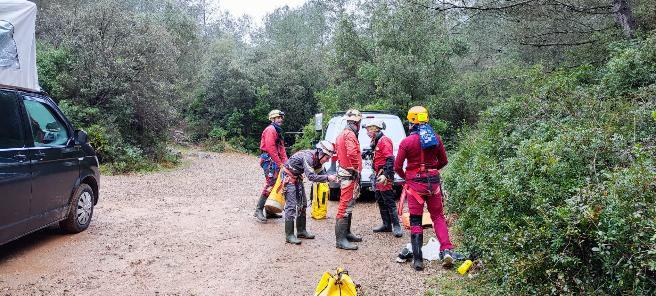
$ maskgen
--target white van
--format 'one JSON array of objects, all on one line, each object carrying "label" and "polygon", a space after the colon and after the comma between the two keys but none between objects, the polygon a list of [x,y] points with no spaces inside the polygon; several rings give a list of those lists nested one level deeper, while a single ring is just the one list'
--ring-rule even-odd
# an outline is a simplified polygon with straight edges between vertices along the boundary
[{"label": "white van", "polygon": [[[371,140],[367,134],[364,126],[372,120],[377,119],[383,121],[386,126],[383,133],[392,140],[394,148],[394,154],[396,157],[400,142],[407,136],[401,120],[398,116],[382,111],[362,111],[362,117],[361,128],[358,135],[361,151],[361,155],[366,151],[370,151],[370,146]],[[336,112],[330,120],[326,129],[324,139],[329,141],[335,143],[337,136],[346,128],[346,120],[343,116],[345,112]],[[370,156],[363,159],[363,168],[361,174],[361,193],[365,190],[373,190],[371,181],[372,167],[373,162]],[[335,156],[331,161],[324,164],[324,167],[328,173],[333,174],[337,171],[339,164]],[[333,183],[329,183],[330,191],[330,200],[339,200],[339,183]],[[404,180],[397,175],[395,175],[394,185],[398,188]]]}]

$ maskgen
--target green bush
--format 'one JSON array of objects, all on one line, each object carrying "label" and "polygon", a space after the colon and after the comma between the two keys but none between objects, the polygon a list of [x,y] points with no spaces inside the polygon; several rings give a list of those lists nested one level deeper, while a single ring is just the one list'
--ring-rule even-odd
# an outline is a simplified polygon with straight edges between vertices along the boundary
[{"label": "green bush", "polygon": [[294,143],[291,148],[292,153],[305,149],[309,149],[313,148],[313,142],[319,140],[319,136],[315,128],[314,118],[311,122],[306,125],[303,129],[303,133]]},{"label": "green bush", "polygon": [[534,75],[535,88],[525,94],[510,97],[482,113],[480,122],[463,139],[444,176],[445,186],[449,191],[448,210],[459,214],[457,225],[464,235],[464,249],[482,257],[488,269],[483,276],[486,282],[498,285],[502,294],[622,294],[645,295],[656,293],[656,135],[656,127],[650,115],[656,106],[656,57],[655,36],[647,40],[618,45],[606,66],[598,70],[588,67],[560,71],[546,76]]}]

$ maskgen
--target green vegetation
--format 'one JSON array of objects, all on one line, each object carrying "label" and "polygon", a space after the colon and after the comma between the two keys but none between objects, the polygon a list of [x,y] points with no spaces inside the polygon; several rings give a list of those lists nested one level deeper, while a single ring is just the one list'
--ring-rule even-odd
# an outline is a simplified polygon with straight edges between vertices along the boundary
[{"label": "green vegetation", "polygon": [[534,87],[528,92],[510,97],[484,112],[478,124],[466,133],[445,177],[445,185],[450,191],[449,209],[459,214],[458,226],[462,229],[466,249],[484,259],[488,268],[485,279],[499,285],[499,293],[540,294],[632,294],[647,295],[656,292],[654,277],[656,273],[656,206],[656,125],[650,114],[656,105],[656,35],[646,39],[612,44],[610,60],[604,66],[597,68],[585,66],[530,78]]}]

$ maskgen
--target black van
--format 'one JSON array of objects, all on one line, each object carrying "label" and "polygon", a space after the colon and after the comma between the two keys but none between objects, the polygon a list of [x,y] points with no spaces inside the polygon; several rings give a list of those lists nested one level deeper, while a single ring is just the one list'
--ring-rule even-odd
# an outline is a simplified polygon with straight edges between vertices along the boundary
[{"label": "black van", "polygon": [[14,87],[0,85],[0,245],[58,222],[63,230],[70,233],[77,233],[85,230],[90,224],[94,207],[98,201],[99,185],[98,161],[94,150],[88,142],[87,134],[81,130],[74,130],[71,124],[59,109],[54,101],[45,94]]}]

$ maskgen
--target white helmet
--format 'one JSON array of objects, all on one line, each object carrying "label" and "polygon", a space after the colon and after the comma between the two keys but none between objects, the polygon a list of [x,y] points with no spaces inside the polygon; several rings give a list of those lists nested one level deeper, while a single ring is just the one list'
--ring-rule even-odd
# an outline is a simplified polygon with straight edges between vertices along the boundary
[{"label": "white helmet", "polygon": [[275,110],[271,110],[268,115],[268,119],[271,120],[277,117],[284,117],[285,115],[286,114],[282,111],[277,109],[273,109]]},{"label": "white helmet", "polygon": [[381,130],[383,130],[386,128],[386,124],[381,120],[377,119],[373,119],[366,124],[365,127],[366,128],[373,127],[371,126],[377,127]]},{"label": "white helmet", "polygon": [[323,140],[316,144],[316,149],[321,150],[323,153],[328,155],[332,157],[335,153],[335,149],[333,144],[330,142],[326,140]]},{"label": "white helmet", "polygon": [[344,116],[345,116],[348,121],[357,121],[359,122],[362,118],[362,113],[355,109],[350,109],[346,111]]}]

